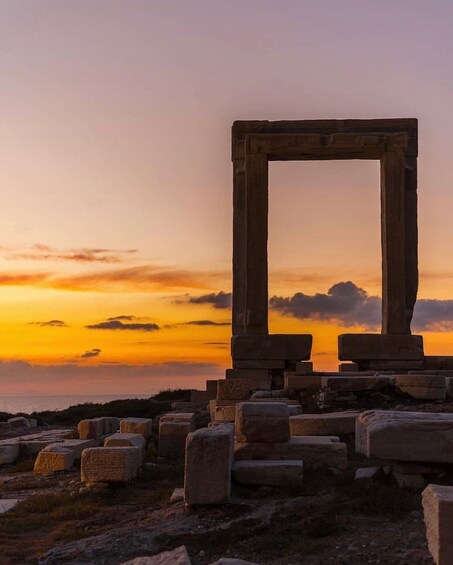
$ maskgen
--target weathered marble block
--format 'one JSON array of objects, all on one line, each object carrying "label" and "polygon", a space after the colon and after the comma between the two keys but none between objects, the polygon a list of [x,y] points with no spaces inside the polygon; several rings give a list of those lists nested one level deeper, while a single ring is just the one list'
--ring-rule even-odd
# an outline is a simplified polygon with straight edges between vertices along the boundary
[{"label": "weathered marble block", "polygon": [[226,399],[241,400],[245,400],[249,399],[252,391],[259,387],[250,380],[248,379],[232,379],[230,380],[219,380],[217,388],[217,398],[221,400]]},{"label": "weathered marble block", "polygon": [[45,475],[68,470],[73,466],[74,460],[73,452],[69,449],[65,449],[57,444],[55,445],[47,446],[44,450],[39,453],[35,461],[34,468],[34,472],[37,474]]},{"label": "weathered marble block", "polygon": [[451,534],[453,521],[453,487],[430,484],[425,489],[422,494],[422,500],[426,530],[426,535],[430,552],[436,564],[437,565],[451,565],[453,562],[453,538]]},{"label": "weathered marble block", "polygon": [[82,454],[81,473],[81,480],[84,482],[96,483],[97,482],[120,483],[127,483],[136,477],[140,466],[140,450],[135,447],[100,447],[85,449]]},{"label": "weathered marble block", "polygon": [[159,422],[171,421],[180,422],[184,422],[189,423],[191,427],[191,431],[194,431],[196,427],[196,414],[193,412],[172,412],[165,414],[160,417]]},{"label": "weathered marble block", "polygon": [[20,417],[16,417],[8,419],[7,423],[8,423],[10,428],[12,429],[23,428],[28,428],[29,426],[28,420],[24,417],[18,416]]},{"label": "weathered marble block", "polygon": [[305,470],[328,468],[335,468],[339,470],[345,470],[347,467],[347,447],[345,443],[339,442],[339,438],[306,436],[290,437],[289,443],[251,443],[235,442],[235,451],[234,456],[236,461],[251,460],[303,460]]},{"label": "weathered marble block", "polygon": [[138,418],[128,417],[120,420],[120,432],[123,433],[141,434],[144,438],[147,442],[152,432],[152,419],[148,418]]},{"label": "weathered marble block", "polygon": [[224,504],[229,501],[231,490],[231,469],[233,457],[233,448],[234,434],[230,427],[222,426],[203,428],[188,434],[186,446],[184,496],[186,505]]},{"label": "weathered marble block", "polygon": [[104,439],[104,447],[135,447],[139,449],[140,453],[140,461],[143,465],[145,458],[146,442],[144,438],[141,434],[133,433],[126,433],[118,432]]},{"label": "weathered marble block", "polygon": [[285,390],[292,391],[317,391],[323,386],[322,381],[322,377],[314,375],[299,375],[293,372],[286,372],[284,376],[284,386]]},{"label": "weathered marble block", "polygon": [[356,451],[370,458],[400,461],[405,461],[439,463],[453,463],[453,414],[446,414],[415,412],[405,412],[372,410],[360,414],[356,421]]},{"label": "weathered marble block", "polygon": [[75,460],[81,459],[82,453],[84,449],[91,447],[95,447],[100,444],[94,440],[67,439],[64,439],[63,441],[56,443],[50,444],[42,449],[45,451],[51,451],[55,448],[62,448],[71,451],[74,459]]},{"label": "weathered marble block", "polygon": [[236,430],[236,440],[242,442],[261,442],[270,443],[287,442],[290,436],[288,407],[285,403],[265,402],[245,402],[237,405],[236,410],[235,424]]},{"label": "weathered marble block", "polygon": [[190,421],[175,421],[161,420],[159,424],[159,456],[171,459],[180,459],[184,458],[187,435],[192,431],[193,427]]},{"label": "weathered marble block", "polygon": [[0,465],[13,464],[19,456],[20,450],[20,444],[12,442],[10,443],[4,443],[0,444]]},{"label": "weathered marble block", "polygon": [[96,439],[101,437],[105,435],[104,430],[104,425],[103,418],[95,418],[91,419],[85,419],[79,422],[77,427],[80,440],[81,439]]},{"label": "weathered marble block", "polygon": [[410,374],[397,374],[392,377],[396,387],[409,387],[432,388],[439,388],[443,389],[446,385],[444,376],[440,375],[411,374]]},{"label": "weathered marble block", "polygon": [[300,460],[295,461],[285,460],[252,460],[248,461],[237,461],[233,463],[232,470],[233,478],[238,482],[245,484],[274,486],[301,485],[303,480],[303,462]]},{"label": "weathered marble block", "polygon": [[291,436],[298,436],[335,435],[340,436],[355,433],[355,421],[360,412],[352,411],[320,414],[307,414],[292,416],[289,418]]}]

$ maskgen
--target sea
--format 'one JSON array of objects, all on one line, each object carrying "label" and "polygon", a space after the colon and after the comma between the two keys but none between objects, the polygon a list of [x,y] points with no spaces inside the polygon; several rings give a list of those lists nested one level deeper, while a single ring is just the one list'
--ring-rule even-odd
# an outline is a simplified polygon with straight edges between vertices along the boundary
[{"label": "sea", "polygon": [[154,392],[149,394],[143,395],[65,395],[13,396],[0,396],[0,412],[6,412],[11,414],[22,413],[30,414],[34,412],[63,410],[71,406],[84,403],[106,403],[115,400],[134,398],[149,398]]}]

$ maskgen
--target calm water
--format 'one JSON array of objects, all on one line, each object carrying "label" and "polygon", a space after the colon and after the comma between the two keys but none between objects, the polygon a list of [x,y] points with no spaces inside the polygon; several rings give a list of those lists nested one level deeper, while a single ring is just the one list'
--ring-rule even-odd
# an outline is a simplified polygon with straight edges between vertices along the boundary
[{"label": "calm water", "polygon": [[0,397],[0,412],[2,411],[14,414],[19,412],[30,413],[35,411],[56,410],[62,410],[74,405],[88,402],[95,403],[105,403],[114,400],[129,398],[148,398],[153,393],[145,395],[78,395],[56,396],[4,396]]}]

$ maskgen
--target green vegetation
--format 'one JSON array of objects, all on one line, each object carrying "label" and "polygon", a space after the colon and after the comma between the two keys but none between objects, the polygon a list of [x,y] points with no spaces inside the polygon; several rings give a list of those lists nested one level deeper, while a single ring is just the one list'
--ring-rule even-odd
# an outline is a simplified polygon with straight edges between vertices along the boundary
[{"label": "green vegetation", "polygon": [[[130,417],[142,417],[153,418],[171,409],[170,403],[174,401],[185,401],[190,400],[190,389],[166,389],[147,399],[118,399],[104,404],[94,403],[89,403],[79,404],[60,411],[52,411],[34,412],[28,416],[37,419],[39,424],[60,425],[76,425],[80,420],[89,418],[114,416],[123,418]],[[0,421],[13,416],[0,413]]]}]

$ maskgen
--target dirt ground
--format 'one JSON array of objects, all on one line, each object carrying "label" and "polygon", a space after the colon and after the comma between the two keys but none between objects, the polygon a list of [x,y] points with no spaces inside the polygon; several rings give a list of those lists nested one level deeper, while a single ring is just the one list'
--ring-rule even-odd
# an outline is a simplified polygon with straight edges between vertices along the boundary
[{"label": "dirt ground", "polygon": [[171,463],[155,459],[135,482],[128,486],[80,493],[79,475],[77,471],[48,478],[35,476],[22,464],[23,471],[2,471],[0,475],[0,490],[3,498],[20,498],[24,500],[14,510],[0,516],[0,565],[29,564],[54,565],[64,563],[72,564],[115,565],[137,556],[153,554],[185,544],[194,565],[205,565],[222,556],[242,558],[261,564],[289,565],[354,564],[408,565],[433,563],[427,548],[419,493],[399,489],[389,476],[373,481],[354,481],[354,469],[364,464],[352,458],[349,471],[341,475],[317,472],[305,473],[303,488],[291,489],[234,485],[231,504],[219,507],[208,507],[186,510],[182,502],[170,504],[169,500],[174,488],[183,485],[183,466],[179,463]]}]

